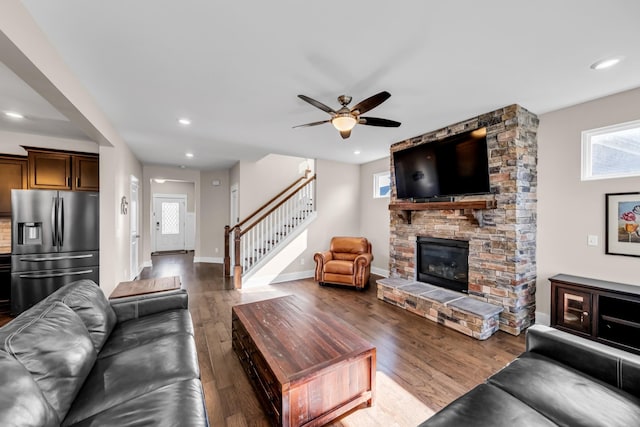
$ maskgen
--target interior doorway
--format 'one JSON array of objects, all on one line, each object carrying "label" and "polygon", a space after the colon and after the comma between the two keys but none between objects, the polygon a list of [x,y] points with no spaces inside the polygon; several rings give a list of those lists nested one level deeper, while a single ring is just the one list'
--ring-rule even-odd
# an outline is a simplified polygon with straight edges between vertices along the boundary
[{"label": "interior doorway", "polygon": [[186,250],[185,228],[185,215],[187,194],[153,194],[152,229],[154,252]]},{"label": "interior doorway", "polygon": [[139,226],[139,195],[138,191],[139,185],[139,181],[135,176],[131,175],[130,180],[130,203],[129,207],[130,223],[130,280],[134,280],[137,276],[139,271],[139,241],[140,237]]}]

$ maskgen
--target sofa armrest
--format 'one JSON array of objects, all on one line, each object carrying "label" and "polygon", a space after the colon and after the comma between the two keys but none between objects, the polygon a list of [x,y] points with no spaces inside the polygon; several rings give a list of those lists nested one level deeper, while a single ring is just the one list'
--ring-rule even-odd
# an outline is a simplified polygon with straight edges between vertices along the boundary
[{"label": "sofa armrest", "polygon": [[179,309],[188,309],[188,295],[185,289],[179,289],[128,297],[114,299],[109,301],[116,314],[118,322],[121,322],[165,311]]},{"label": "sofa armrest", "polygon": [[540,354],[598,379],[632,394],[640,397],[640,356],[632,353],[621,350],[549,327],[541,325],[534,325],[528,328],[526,338],[526,351]]},{"label": "sofa armrest", "polygon": [[371,263],[373,259],[373,255],[370,253],[362,253],[364,254],[360,254],[354,259],[354,263],[358,269],[364,268],[368,267]]},{"label": "sofa armrest", "polygon": [[314,279],[319,282],[323,281],[323,268],[325,264],[329,261],[333,259],[332,251],[325,251],[323,252],[318,252],[314,254],[314,259],[316,266],[314,275]]}]

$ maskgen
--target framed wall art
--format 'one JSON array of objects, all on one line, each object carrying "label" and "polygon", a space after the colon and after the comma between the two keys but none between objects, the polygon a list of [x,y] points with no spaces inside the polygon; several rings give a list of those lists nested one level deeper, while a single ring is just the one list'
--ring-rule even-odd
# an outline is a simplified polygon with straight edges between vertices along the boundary
[{"label": "framed wall art", "polygon": [[389,197],[391,191],[390,172],[385,172],[377,173],[373,175],[373,197],[378,198]]},{"label": "framed wall art", "polygon": [[640,257],[640,192],[633,192],[631,193],[612,193],[606,194],[606,228],[605,251],[606,254]]}]

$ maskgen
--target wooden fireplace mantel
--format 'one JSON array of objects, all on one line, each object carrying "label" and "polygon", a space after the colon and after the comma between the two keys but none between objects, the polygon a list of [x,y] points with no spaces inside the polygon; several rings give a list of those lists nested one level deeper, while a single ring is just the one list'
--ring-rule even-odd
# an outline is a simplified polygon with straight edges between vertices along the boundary
[{"label": "wooden fireplace mantel", "polygon": [[394,211],[398,211],[399,215],[409,224],[411,224],[411,215],[413,211],[428,210],[459,210],[462,215],[466,209],[474,211],[474,216],[478,217],[477,213],[482,210],[496,208],[496,201],[493,197],[492,199],[471,200],[459,201],[433,202],[420,203],[412,202],[394,202],[389,205],[389,210]]}]

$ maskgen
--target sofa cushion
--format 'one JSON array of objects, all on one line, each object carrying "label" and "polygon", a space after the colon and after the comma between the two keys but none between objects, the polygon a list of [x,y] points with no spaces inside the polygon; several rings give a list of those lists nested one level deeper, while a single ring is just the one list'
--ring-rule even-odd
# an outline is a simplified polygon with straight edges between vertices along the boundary
[{"label": "sofa cushion", "polygon": [[353,262],[347,261],[337,260],[333,260],[326,263],[324,269],[325,274],[334,274],[349,275],[353,275],[354,266]]},{"label": "sofa cushion", "polygon": [[60,302],[56,302],[40,310],[34,310],[37,316],[28,315],[22,318],[21,327],[17,328],[11,327],[6,329],[9,333],[4,340],[6,351],[25,367],[38,385],[47,401],[55,411],[60,421],[64,418],[78,392],[96,359],[96,353],[88,333],[82,321],[74,311]]},{"label": "sofa cushion", "polygon": [[489,384],[481,384],[469,392],[453,402],[437,413],[434,417],[423,422],[419,427],[451,426],[495,427],[532,426],[557,426],[555,424],[527,405],[504,391]]},{"label": "sofa cushion", "polygon": [[201,383],[197,380],[186,380],[158,388],[151,392],[121,403],[81,421],[73,424],[64,424],[65,426],[84,427],[94,426],[107,427],[115,427],[139,425],[153,426],[158,425],[174,426],[205,425],[207,416],[203,403]]},{"label": "sofa cushion", "polygon": [[[186,380],[199,378],[199,369],[194,337],[186,332],[164,336],[132,348],[98,359],[83,386],[65,420],[65,425],[73,424],[113,407],[158,389],[164,386]],[[110,346],[108,341],[105,347]]]},{"label": "sofa cushion", "polygon": [[178,333],[187,333],[193,335],[193,326],[189,312],[186,310],[171,310],[123,322],[116,326],[109,337],[107,343],[99,354],[97,358],[104,358],[123,351],[149,342],[161,337]]},{"label": "sofa cushion", "polygon": [[12,356],[0,350],[0,384],[5,385],[5,389],[0,395],[0,425],[5,427],[14,426],[28,427],[33,426],[57,426],[59,422],[57,415],[45,398],[42,392],[28,371]]},{"label": "sofa cushion", "polygon": [[487,383],[500,388],[528,405],[559,425],[583,426],[627,426],[636,425],[640,419],[640,399],[583,373],[547,357],[534,353],[526,353],[505,368],[490,378]]},{"label": "sofa cushion", "polygon": [[333,237],[330,244],[330,250],[332,253],[333,259],[352,261],[360,254],[369,252],[367,239],[362,237]]},{"label": "sofa cushion", "polygon": [[58,294],[61,298],[62,302],[75,311],[84,323],[88,331],[96,351],[99,352],[110,334],[116,323],[116,316],[114,311],[102,291],[95,282],[88,280],[81,280],[66,285]]}]

